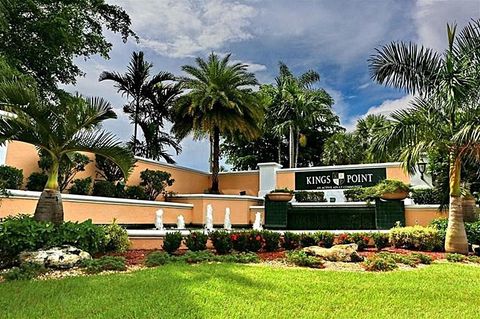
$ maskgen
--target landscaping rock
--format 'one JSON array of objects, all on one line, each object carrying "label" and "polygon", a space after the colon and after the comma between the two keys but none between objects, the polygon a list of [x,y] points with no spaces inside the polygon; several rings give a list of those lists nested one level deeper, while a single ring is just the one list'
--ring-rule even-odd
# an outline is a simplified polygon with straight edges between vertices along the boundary
[{"label": "landscaping rock", "polygon": [[67,269],[71,268],[78,265],[82,260],[91,259],[91,255],[87,252],[72,246],[65,245],[60,247],[55,247],[45,250],[41,250],[30,252],[22,252],[20,255],[20,263],[34,263],[48,268]]},{"label": "landscaping rock", "polygon": [[344,244],[342,245],[336,245],[330,248],[325,248],[317,246],[311,246],[303,248],[303,250],[306,254],[314,256],[324,260],[332,261],[337,262],[356,262],[363,261],[363,257],[358,254],[358,244]]}]

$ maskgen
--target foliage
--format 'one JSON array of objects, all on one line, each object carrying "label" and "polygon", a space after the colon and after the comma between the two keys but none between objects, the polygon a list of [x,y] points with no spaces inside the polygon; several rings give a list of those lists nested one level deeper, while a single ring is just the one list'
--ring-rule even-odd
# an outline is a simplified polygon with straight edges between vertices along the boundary
[{"label": "foliage", "polygon": [[367,258],[362,264],[366,271],[390,271],[394,270],[398,268],[398,266],[394,259],[391,256],[387,255],[383,255],[379,256],[379,254],[376,254],[371,257]]},{"label": "foliage", "polygon": [[8,189],[20,189],[23,183],[23,171],[22,169],[18,169],[10,166],[5,165],[1,165],[0,168],[0,181],[2,181],[3,186]]},{"label": "foliage", "polygon": [[163,240],[163,250],[170,254],[172,254],[177,251],[180,246],[182,242],[182,236],[180,232],[176,231],[177,232],[168,232],[165,236]]},{"label": "foliage", "polygon": [[33,172],[28,178],[27,180],[26,189],[32,191],[42,191],[47,183],[48,177],[45,173],[39,172]]},{"label": "foliage", "polygon": [[101,181],[95,181],[93,188],[92,194],[93,196],[112,197],[116,197],[117,191],[117,189],[114,183],[109,181],[105,181],[99,180]]},{"label": "foliage", "polygon": [[72,185],[69,191],[70,194],[87,195],[90,193],[92,186],[92,180],[91,176],[83,179],[76,179],[72,181]]},{"label": "foliage", "polygon": [[47,271],[44,266],[34,263],[23,263],[18,267],[14,267],[10,269],[2,274],[3,278],[7,281],[24,280],[30,280],[35,278],[43,274]]},{"label": "foliage", "polygon": [[165,253],[159,252],[153,252],[147,256],[146,265],[149,267],[153,267],[166,264],[172,262],[185,262],[191,264],[210,262],[244,263],[259,263],[259,258],[256,254],[251,252],[233,253],[225,255],[214,255],[211,251],[205,250],[199,251],[187,251],[185,254],[177,256],[172,256]]},{"label": "foliage", "polygon": [[421,205],[428,204],[441,204],[441,198],[439,193],[437,189],[431,188],[425,188],[421,189],[412,189],[410,197],[414,200],[415,204]]},{"label": "foliage", "polygon": [[395,227],[390,230],[390,241],[393,247],[410,249],[431,251],[441,249],[442,245],[442,240],[441,236],[439,232],[436,228],[430,227],[424,227],[417,225],[413,226],[405,227]]},{"label": "foliage", "polygon": [[[142,200],[148,200],[149,198],[145,191],[145,188],[141,186],[137,185],[134,185],[130,186],[126,186],[124,190],[124,197],[129,199]],[[120,197],[118,192],[117,191],[116,196],[116,197]]]},{"label": "foliage", "polygon": [[432,263],[433,259],[429,255],[420,253],[412,253],[410,254],[411,258],[416,259],[418,263],[424,264],[427,265]]},{"label": "foliage", "polygon": [[323,247],[328,248],[332,247],[334,242],[335,236],[333,233],[329,232],[315,232],[314,235],[316,239],[316,243],[320,246]]},{"label": "foliage", "polygon": [[156,200],[157,197],[161,194],[166,195],[166,187],[172,186],[175,180],[171,178],[171,174],[167,172],[157,170],[155,171],[147,169],[140,173],[141,182],[140,185],[144,187],[147,195],[148,199],[152,200]]},{"label": "foliage", "polygon": [[361,141],[359,137],[355,134],[351,133],[340,132],[333,135],[326,140],[325,143],[323,155],[323,162],[327,165],[338,165],[355,164],[362,163],[365,157],[365,151],[360,147]]},{"label": "foliage", "polygon": [[126,229],[116,223],[116,219],[110,224],[104,226],[105,234],[105,250],[113,252],[119,252],[121,253],[127,251],[130,246],[130,241]]},{"label": "foliage", "polygon": [[252,230],[253,231],[249,231],[235,232],[231,233],[230,237],[233,249],[239,252],[257,252],[262,248],[264,240],[261,232]]},{"label": "foliage", "polygon": [[467,259],[468,258],[464,255],[456,253],[447,253],[446,255],[446,259],[450,262],[465,262]]},{"label": "foliage", "polygon": [[114,162],[107,158],[100,155],[95,155],[96,174],[100,177],[109,182],[116,183],[124,178],[121,168]]},{"label": "foliage", "polygon": [[256,254],[252,252],[242,252],[238,253],[232,253],[227,255],[215,256],[215,261],[220,262],[241,263],[257,263],[261,260],[260,259],[257,254]]},{"label": "foliage", "polygon": [[208,241],[208,235],[204,234],[201,232],[191,232],[185,239],[185,243],[189,250],[194,251],[201,251],[206,249],[207,239]]},{"label": "foliage", "polygon": [[364,195],[363,197],[364,192],[362,187],[352,187],[354,188],[347,189],[343,191],[345,197],[348,202],[358,202],[363,201],[365,200]]},{"label": "foliage", "polygon": [[349,233],[340,233],[336,238],[336,244],[349,244],[353,243],[353,240]]},{"label": "foliage", "polygon": [[93,224],[91,219],[83,222],[66,222],[59,225],[55,226],[55,232],[51,234],[48,243],[47,241],[47,246],[71,245],[78,248],[93,254],[105,251],[105,245],[107,241],[105,230],[102,226]]},{"label": "foliage", "polygon": [[[466,222],[464,223],[467,235],[468,243],[476,245],[480,245],[480,220],[475,222]],[[430,222],[429,226],[437,229],[440,237],[443,242],[445,241],[446,234],[448,223],[448,218],[437,218]]]},{"label": "foliage", "polygon": [[232,243],[229,232],[224,231],[216,230],[218,231],[211,232],[209,235],[213,245],[215,249],[218,254],[226,254],[230,252],[232,248]]},{"label": "foliage", "polygon": [[404,264],[409,266],[412,267],[416,267],[419,262],[419,259],[410,255],[400,254],[396,253],[382,252],[381,252],[376,255],[380,258],[389,258],[393,259],[396,263]]},{"label": "foliage", "polygon": [[281,246],[286,250],[292,250],[298,248],[300,245],[300,235],[292,232],[284,232],[281,243]]},{"label": "foliage", "polygon": [[344,190],[344,194],[348,202],[349,201],[355,202],[360,201],[369,201],[373,199],[379,198],[388,193],[405,192],[410,192],[410,186],[400,181],[396,180],[386,180],[380,181],[380,182],[373,186],[367,187],[355,187],[350,189]]},{"label": "foliage", "polygon": [[322,260],[316,257],[307,255],[304,251],[301,251],[295,250],[293,251],[287,252],[286,257],[287,262],[288,262],[301,267],[320,268],[324,268]]},{"label": "foliage", "polygon": [[0,40],[2,44],[0,52],[11,64],[24,73],[32,75],[44,91],[56,91],[58,83],[67,84],[74,84],[77,77],[84,74],[74,62],[78,58],[86,59],[97,54],[108,59],[112,45],[104,35],[105,30],[120,34],[124,42],[130,36],[135,36],[130,27],[131,22],[129,17],[123,9],[116,5],[107,4],[104,0],[53,1],[35,0],[10,0],[1,2],[2,6],[2,16],[6,26],[0,33]]},{"label": "foliage", "polygon": [[298,192],[295,192],[295,200],[298,202],[326,202],[326,200],[324,197],[324,192],[317,191],[313,192],[302,191]]},{"label": "foliage", "polygon": [[264,242],[263,249],[268,252],[272,252],[275,251],[279,248],[280,238],[280,233],[266,230],[262,230],[264,231],[260,232]]},{"label": "foliage", "polygon": [[301,247],[317,246],[317,236],[314,234],[305,233],[301,233],[299,236],[299,242]]},{"label": "foliage", "polygon": [[165,252],[161,252],[157,251],[151,253],[147,255],[145,262],[146,267],[155,267],[159,266],[164,265],[173,261],[173,257],[169,254]]},{"label": "foliage", "polygon": [[286,193],[293,194],[294,192],[294,191],[285,187],[286,188],[280,188],[272,190],[270,193]]},{"label": "foliage", "polygon": [[382,233],[378,232],[372,234],[372,238],[375,244],[375,246],[377,249],[378,250],[388,247],[389,243],[389,234],[387,233]]},{"label": "foliage", "polygon": [[350,233],[349,235],[351,239],[352,242],[358,245],[358,249],[359,251],[363,251],[368,245],[370,240],[370,238],[369,234],[365,233],[356,232],[354,233]]},{"label": "foliage", "polygon": [[124,271],[127,269],[125,259],[124,257],[116,256],[103,256],[97,259],[83,260],[80,267],[83,267],[86,273],[92,274],[96,274],[105,271]]}]

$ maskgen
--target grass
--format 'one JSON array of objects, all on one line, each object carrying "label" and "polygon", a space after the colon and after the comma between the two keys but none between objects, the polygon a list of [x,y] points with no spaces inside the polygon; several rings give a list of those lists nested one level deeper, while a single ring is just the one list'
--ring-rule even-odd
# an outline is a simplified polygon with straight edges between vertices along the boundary
[{"label": "grass", "polygon": [[398,271],[386,273],[367,273],[341,272],[295,268],[275,268],[258,265],[211,264],[189,265],[171,264],[166,266],[129,273],[70,278],[58,280],[9,282],[0,284],[0,300],[1,318],[454,318],[477,318],[480,311],[480,267],[458,264],[435,264],[425,268],[409,271]]}]

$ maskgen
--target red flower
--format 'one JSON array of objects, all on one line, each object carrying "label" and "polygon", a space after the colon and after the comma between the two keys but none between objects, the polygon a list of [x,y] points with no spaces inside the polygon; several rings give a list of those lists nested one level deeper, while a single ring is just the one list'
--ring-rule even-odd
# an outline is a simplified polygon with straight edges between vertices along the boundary
[{"label": "red flower", "polygon": [[257,241],[261,241],[261,239],[262,239],[260,235],[257,235],[256,238]]},{"label": "red flower", "polygon": [[231,240],[236,241],[238,239],[238,235],[234,234],[231,235]]}]

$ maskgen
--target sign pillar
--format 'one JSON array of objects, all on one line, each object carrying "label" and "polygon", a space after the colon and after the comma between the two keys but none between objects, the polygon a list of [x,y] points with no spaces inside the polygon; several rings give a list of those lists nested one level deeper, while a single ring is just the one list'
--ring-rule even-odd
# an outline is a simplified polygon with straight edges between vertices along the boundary
[{"label": "sign pillar", "polygon": [[276,188],[277,174],[277,170],[281,169],[283,165],[273,162],[266,163],[258,163],[259,171],[259,189],[258,196],[263,197],[270,192]]}]

